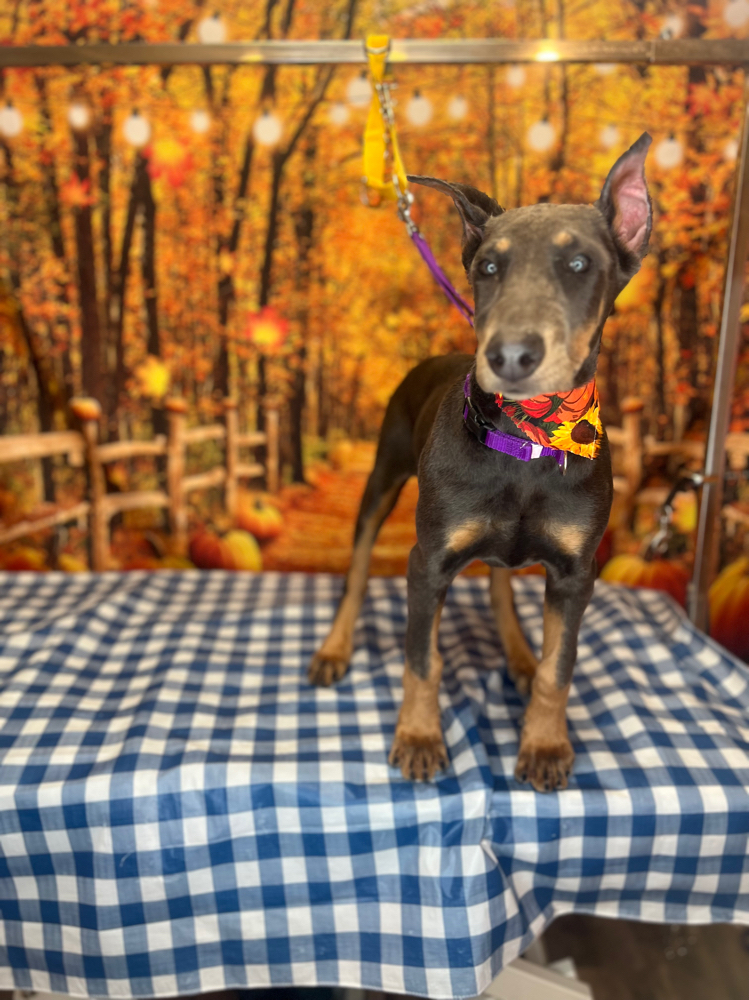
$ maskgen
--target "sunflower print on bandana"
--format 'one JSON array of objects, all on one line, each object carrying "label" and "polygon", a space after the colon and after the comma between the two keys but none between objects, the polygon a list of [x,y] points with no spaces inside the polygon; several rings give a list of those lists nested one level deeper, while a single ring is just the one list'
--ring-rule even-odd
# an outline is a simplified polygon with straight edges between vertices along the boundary
[{"label": "sunflower print on bandana", "polygon": [[603,431],[600,414],[600,406],[595,379],[585,385],[563,393],[545,394],[523,400],[505,400],[501,393],[495,396],[497,405],[530,440],[540,445],[553,447],[590,459],[596,458],[599,450]]}]

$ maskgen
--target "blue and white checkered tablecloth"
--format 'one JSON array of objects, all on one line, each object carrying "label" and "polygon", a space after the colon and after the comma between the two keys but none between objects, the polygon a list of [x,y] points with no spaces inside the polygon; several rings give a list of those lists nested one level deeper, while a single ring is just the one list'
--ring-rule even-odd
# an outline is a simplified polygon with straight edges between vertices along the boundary
[{"label": "blue and white checkered tablecloth", "polygon": [[[157,996],[260,985],[346,984],[441,997],[474,996],[557,915],[571,910],[672,922],[749,921],[749,671],[694,629],[665,597],[599,585],[585,617],[568,714],[577,761],[568,791],[541,795],[512,779],[523,705],[504,675],[484,579],[458,579],[444,607],[440,639],[446,665],[440,703],[452,765],[433,785],[407,783],[386,761],[401,696],[406,582],[374,578],[358,628],[352,670],[334,690],[314,689],[305,682],[307,661],[328,627],[342,582],[332,577],[163,572],[72,576],[19,574],[0,578],[0,986],[112,997]],[[520,616],[534,647],[541,646],[543,580],[515,579]]]}]

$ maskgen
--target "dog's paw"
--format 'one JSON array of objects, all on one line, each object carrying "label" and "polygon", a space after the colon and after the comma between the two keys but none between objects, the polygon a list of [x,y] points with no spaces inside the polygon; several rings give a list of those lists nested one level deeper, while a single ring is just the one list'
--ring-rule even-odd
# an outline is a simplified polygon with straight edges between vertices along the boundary
[{"label": "dog's paw", "polygon": [[422,735],[396,732],[389,758],[390,765],[399,768],[406,779],[415,780],[432,781],[437,771],[445,769],[449,763],[447,751],[441,735]]},{"label": "dog's paw", "polygon": [[328,687],[340,680],[348,670],[349,664],[348,658],[325,654],[319,652],[313,657],[308,670],[308,679],[311,685]]},{"label": "dog's paw", "polygon": [[521,744],[515,774],[516,779],[521,782],[529,781],[538,792],[551,791],[566,788],[575,756],[569,741],[551,745],[534,745],[530,743]]}]

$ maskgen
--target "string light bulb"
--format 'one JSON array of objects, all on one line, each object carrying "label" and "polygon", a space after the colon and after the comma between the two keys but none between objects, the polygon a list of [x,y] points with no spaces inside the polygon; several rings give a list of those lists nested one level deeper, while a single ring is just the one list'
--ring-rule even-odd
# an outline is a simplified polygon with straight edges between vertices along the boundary
[{"label": "string light bulb", "polygon": [[331,124],[338,127],[342,127],[348,122],[350,114],[347,106],[342,101],[337,101],[330,106],[328,113],[328,118]]},{"label": "string light bulb", "polygon": [[200,134],[204,134],[209,131],[211,124],[211,118],[209,113],[204,109],[196,109],[191,112],[190,119],[190,126],[193,132]]},{"label": "string light bulb", "polygon": [[545,119],[534,123],[529,129],[527,135],[527,143],[532,150],[539,152],[545,152],[553,147],[556,137],[556,131],[552,125]]},{"label": "string light bulb", "polygon": [[738,156],[739,146],[738,142],[735,138],[731,138],[723,145],[723,157],[726,161],[731,162],[735,161]]},{"label": "string light bulb", "polygon": [[144,147],[148,142],[151,136],[151,127],[149,121],[135,108],[125,121],[123,125],[123,135],[127,143],[137,149]]},{"label": "string light bulb", "polygon": [[661,140],[656,146],[654,150],[654,157],[657,164],[663,169],[673,169],[679,166],[683,159],[683,148],[681,142],[672,135]]},{"label": "string light bulb", "polygon": [[432,104],[430,100],[421,94],[419,90],[415,90],[413,95],[406,107],[406,116],[411,124],[417,127],[424,127],[431,121],[433,113]]},{"label": "string light bulb", "polygon": [[593,65],[596,73],[602,76],[607,76],[613,74],[617,68],[617,64],[613,63],[594,63]]},{"label": "string light bulb", "polygon": [[684,20],[681,14],[675,13],[666,17],[662,23],[660,37],[665,40],[680,38],[684,30]]},{"label": "string light bulb", "polygon": [[0,110],[0,135],[7,139],[14,138],[22,131],[23,125],[23,118],[19,111],[8,101],[4,107]]},{"label": "string light bulb", "polygon": [[600,136],[600,140],[603,147],[607,149],[611,149],[617,145],[619,141],[619,130],[614,124],[608,124],[601,129]]},{"label": "string light bulb", "polygon": [[508,68],[506,75],[506,81],[509,86],[517,89],[524,85],[526,78],[526,71],[522,65],[513,65]]},{"label": "string light bulb", "polygon": [[275,146],[280,140],[282,133],[282,123],[279,117],[266,109],[256,121],[253,127],[253,136],[256,142],[265,146]]},{"label": "string light bulb", "polygon": [[372,88],[365,72],[363,72],[359,75],[351,78],[348,84],[346,94],[348,103],[355,107],[363,108],[368,106],[372,97]]},{"label": "string light bulb", "polygon": [[68,109],[67,116],[68,122],[72,129],[77,132],[85,132],[91,124],[92,116],[91,108],[84,101],[76,100],[71,103]]},{"label": "string light bulb", "polygon": [[460,121],[466,117],[468,110],[468,103],[462,95],[454,95],[448,104],[447,108],[447,112],[450,118],[456,121]]},{"label": "string light bulb", "polygon": [[724,22],[732,29],[739,29],[745,26],[749,20],[749,0],[728,0],[722,14]]},{"label": "string light bulb", "polygon": [[208,44],[220,44],[226,41],[227,33],[226,25],[224,21],[217,12],[204,18],[198,23],[197,30],[198,38],[201,43]]}]

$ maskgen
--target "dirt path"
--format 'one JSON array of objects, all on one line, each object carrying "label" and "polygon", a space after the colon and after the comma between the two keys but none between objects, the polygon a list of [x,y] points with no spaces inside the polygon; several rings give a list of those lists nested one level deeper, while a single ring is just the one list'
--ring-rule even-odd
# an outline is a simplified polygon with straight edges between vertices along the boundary
[{"label": "dirt path", "polygon": [[[284,487],[276,500],[284,515],[284,530],[276,540],[263,548],[263,568],[267,570],[346,573],[349,564],[354,526],[367,478],[374,461],[375,445],[363,442],[345,442],[332,455],[335,465],[321,464],[311,466],[307,474],[310,486],[296,485]],[[381,529],[372,554],[371,575],[405,575],[409,553],[415,542],[415,510],[418,497],[418,485],[414,477],[405,486],[395,508]],[[487,574],[489,569],[482,563],[475,563],[465,571],[468,575]]]},{"label": "dirt path", "polygon": [[[289,486],[282,489],[278,500],[284,516],[284,530],[278,538],[263,549],[263,567],[268,570],[345,573],[351,554],[353,530],[368,473],[360,468],[337,470],[317,465],[307,473],[311,486]],[[399,575],[405,573],[408,555],[416,539],[414,521],[418,490],[416,480],[412,479],[405,487],[394,510],[382,528],[373,552],[371,569],[372,575]]]}]

